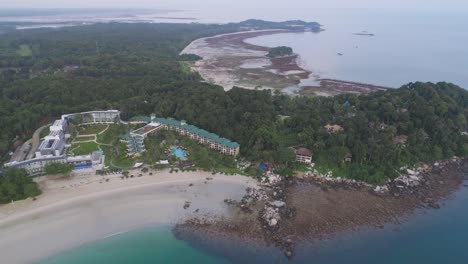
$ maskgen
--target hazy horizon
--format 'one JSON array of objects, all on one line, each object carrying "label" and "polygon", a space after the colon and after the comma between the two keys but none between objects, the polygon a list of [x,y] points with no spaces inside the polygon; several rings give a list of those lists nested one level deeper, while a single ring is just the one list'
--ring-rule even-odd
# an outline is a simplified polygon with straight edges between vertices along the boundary
[{"label": "hazy horizon", "polygon": [[12,2],[9,0],[0,0],[0,7],[5,8],[43,8],[47,9],[54,8],[92,8],[115,9],[168,9],[191,10],[210,9],[212,10],[229,8],[234,9],[260,9],[257,11],[262,12],[261,8],[265,9],[289,9],[344,8],[395,9],[414,9],[438,11],[447,10],[468,11],[468,2],[464,0],[448,0],[444,1],[432,0],[399,0],[387,1],[359,0],[293,0],[286,2],[274,2],[266,0],[249,1],[245,0],[239,0],[235,2],[224,0],[205,0],[202,2],[194,0],[162,0],[158,1],[146,0],[135,0],[131,1],[125,0],[84,0],[78,1],[42,0],[24,0],[20,2]]}]

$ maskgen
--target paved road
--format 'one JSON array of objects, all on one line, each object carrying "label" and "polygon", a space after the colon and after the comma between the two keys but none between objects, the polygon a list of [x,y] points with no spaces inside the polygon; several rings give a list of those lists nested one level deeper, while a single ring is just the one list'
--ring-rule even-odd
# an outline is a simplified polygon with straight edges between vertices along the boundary
[{"label": "paved road", "polygon": [[29,151],[29,146],[32,140],[33,139],[30,139],[24,143],[16,149],[10,160],[10,162],[17,161],[23,161],[26,155]]},{"label": "paved road", "polygon": [[[40,135],[43,129],[47,128],[51,125],[49,124],[47,124],[37,129],[34,133],[32,139],[28,140],[31,142],[28,142],[32,145],[30,150],[27,156],[27,159],[31,159],[34,157],[35,151],[38,147],[40,142]],[[25,144],[28,143],[27,141]]]}]

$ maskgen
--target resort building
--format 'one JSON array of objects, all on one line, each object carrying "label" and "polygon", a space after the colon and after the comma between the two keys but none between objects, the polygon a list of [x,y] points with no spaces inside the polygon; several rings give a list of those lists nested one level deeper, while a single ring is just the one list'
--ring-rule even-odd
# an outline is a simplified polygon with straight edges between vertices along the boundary
[{"label": "resort building", "polygon": [[38,158],[37,157],[32,159],[21,161],[16,161],[8,163],[5,164],[5,167],[14,167],[22,169],[25,169],[30,176],[36,176],[44,174],[44,169],[47,164],[52,163],[65,163],[66,161],[66,156],[64,155],[62,156],[54,156],[50,157]]},{"label": "resort building", "polygon": [[394,141],[394,143],[398,145],[405,146],[408,140],[408,136],[406,135],[398,135],[400,136],[396,136],[393,141]]},{"label": "resort building", "polygon": [[299,162],[307,164],[311,164],[313,155],[311,150],[304,148],[296,148],[295,147],[294,152],[296,156],[296,161]]},{"label": "resort building", "polygon": [[345,156],[343,160],[345,162],[351,162],[352,161],[352,157],[353,157],[351,153],[349,151]]},{"label": "resort building", "polygon": [[68,122],[64,119],[60,119],[60,120],[53,121],[55,122],[49,127],[49,129],[51,132],[56,131],[65,131],[68,126]]},{"label": "resort building", "polygon": [[65,142],[64,135],[63,131],[51,131],[49,135],[45,137],[45,138],[41,143],[35,153],[35,157],[39,158],[54,156],[58,156],[62,155],[63,152],[65,147]]},{"label": "resort building", "polygon": [[133,117],[127,122],[130,124],[147,124],[151,122],[151,118],[148,116],[135,116],[137,117]]},{"label": "resort building", "polygon": [[104,162],[105,157],[103,152],[102,150],[98,150],[91,153],[87,155],[73,156],[71,156],[67,157],[66,162],[73,165],[74,166],[74,170],[87,169],[94,168],[98,169],[102,169],[103,168],[105,163]]},{"label": "resort building", "polygon": [[214,149],[220,152],[221,154],[235,156],[239,154],[240,149],[240,145],[227,139],[220,137],[217,135],[204,130],[192,125],[188,125],[185,120],[179,121],[170,119],[160,118],[154,118],[153,121],[161,124],[163,129],[170,130],[174,131],[183,136],[185,136],[196,141],[201,144],[209,146],[209,148]]},{"label": "resort building", "polygon": [[98,167],[96,169],[102,168],[104,165],[104,156],[102,151],[96,151],[88,155],[74,156],[68,156],[64,155],[58,156],[52,156],[40,158],[37,157],[32,159],[18,162],[14,162],[6,163],[4,167],[14,167],[18,168],[25,169],[30,176],[38,176],[44,174],[46,165],[52,163],[68,163],[74,165],[73,170],[89,169],[94,167]]},{"label": "resort building", "polygon": [[120,122],[120,112],[117,110],[109,110],[107,111],[95,111],[62,115],[61,119],[55,121],[49,128],[50,132],[43,140],[36,149],[32,149],[35,155],[34,158],[27,160],[17,160],[4,164],[7,167],[15,167],[25,169],[29,175],[34,176],[44,174],[44,169],[47,164],[52,163],[69,163],[73,165],[75,170],[89,168],[104,164],[104,156],[101,150],[86,155],[78,156],[67,156],[65,153],[66,144],[65,135],[70,120],[73,119],[77,120],[81,124],[88,124],[111,123]]},{"label": "resort building", "polygon": [[77,113],[62,115],[62,120],[70,121],[74,121],[75,123],[82,124],[111,124],[120,122],[120,111],[116,110],[106,110],[104,111],[93,111]]},{"label": "resort building", "polygon": [[333,125],[328,124],[325,126],[324,127],[328,133],[332,134],[340,132],[344,130],[340,125],[335,125],[337,124]]},{"label": "resort building", "polygon": [[[185,136],[220,152],[221,154],[235,156],[239,154],[240,147],[238,143],[229,140],[192,125],[187,124],[185,120],[179,121],[171,119],[162,118],[158,118],[153,114],[150,119],[150,123],[143,127],[129,133],[121,138],[121,140],[127,142],[128,155],[130,156],[141,153],[145,151],[144,144],[144,140],[146,136],[159,130],[162,129],[174,131],[180,135]],[[141,122],[146,119],[140,117],[136,119],[132,122]]]},{"label": "resort building", "polygon": [[140,154],[146,151],[144,143],[144,137],[142,136],[136,136],[130,133],[122,136],[121,137],[121,141],[126,143],[127,145],[127,156],[132,156]]},{"label": "resort building", "polygon": [[[127,143],[127,155],[132,156],[140,154],[146,151],[144,143],[144,139],[150,134],[162,128],[161,124],[153,122],[150,123],[129,133],[122,136],[120,140]],[[133,124],[140,124],[146,120],[150,121],[149,116],[147,119],[144,117],[138,117],[138,119],[133,119]],[[128,122],[132,124],[132,121]]]},{"label": "resort building", "polygon": [[40,144],[38,148],[35,152],[35,157],[38,158],[56,157],[62,155],[64,151],[65,145],[65,141],[64,134],[67,127],[67,122],[62,119],[61,120],[57,120],[49,127],[50,133],[44,139]]}]

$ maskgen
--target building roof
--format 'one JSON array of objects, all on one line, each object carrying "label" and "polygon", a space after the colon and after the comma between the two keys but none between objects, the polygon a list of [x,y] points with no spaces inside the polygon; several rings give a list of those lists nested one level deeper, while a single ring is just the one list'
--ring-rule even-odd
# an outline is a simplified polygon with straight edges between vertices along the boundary
[{"label": "building roof", "polygon": [[342,129],[344,128],[339,125],[336,124],[332,125],[328,124],[323,127],[329,131],[336,132],[344,130]]},{"label": "building roof", "polygon": [[308,149],[304,148],[298,148],[296,149],[295,150],[295,154],[298,155],[307,156],[312,157],[312,151]]},{"label": "building roof", "polygon": [[172,119],[160,118],[156,118],[155,121],[159,123],[184,129],[191,133],[204,137],[211,141],[215,142],[221,145],[231,148],[238,148],[239,144],[235,142],[233,142],[225,138],[220,137],[217,135],[204,130],[192,125],[186,125],[179,121]]},{"label": "building roof", "polygon": [[113,114],[120,114],[120,111],[118,110],[97,110],[95,111],[82,112],[76,113],[65,114],[60,117],[63,119],[77,115],[95,114],[100,114],[104,113]]},{"label": "building roof", "polygon": [[407,143],[408,137],[407,135],[398,135],[400,136],[396,136],[394,139],[394,142],[397,144],[403,144]]},{"label": "building roof", "polygon": [[142,122],[149,123],[151,122],[151,118],[147,116],[136,116],[129,119],[130,122]]},{"label": "building roof", "polygon": [[55,131],[50,131],[50,134],[49,132],[48,137],[54,137],[58,136],[61,137],[63,136],[63,130],[59,130]]},{"label": "building roof", "polygon": [[58,119],[60,120],[55,120],[53,124],[51,125],[54,126],[61,126],[63,127],[66,123],[66,121],[62,119]]},{"label": "building roof", "polygon": [[60,156],[54,156],[37,158],[21,161],[16,161],[8,163],[5,164],[6,167],[19,167],[39,162],[44,162],[53,161],[66,160],[66,156],[64,155]]}]

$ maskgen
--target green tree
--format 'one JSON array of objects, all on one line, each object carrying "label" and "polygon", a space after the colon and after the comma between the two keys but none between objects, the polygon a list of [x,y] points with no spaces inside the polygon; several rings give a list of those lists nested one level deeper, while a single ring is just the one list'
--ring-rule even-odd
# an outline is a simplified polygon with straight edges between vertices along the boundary
[{"label": "green tree", "polygon": [[73,168],[73,164],[55,162],[53,163],[48,163],[44,168],[45,173],[50,175],[51,174],[66,174],[71,172]]},{"label": "green tree", "polygon": [[42,194],[36,183],[31,178],[27,176],[27,172],[23,169],[11,168],[7,168],[0,175],[0,203],[8,203],[15,200],[20,200],[25,199],[29,197],[34,197]]}]

